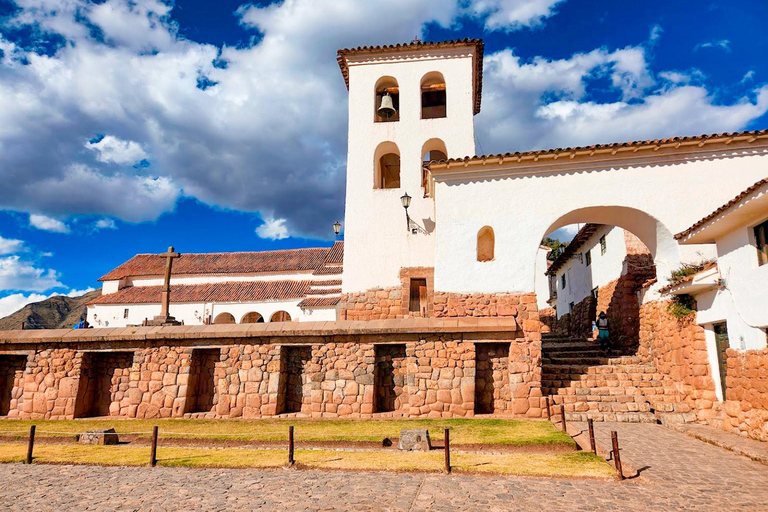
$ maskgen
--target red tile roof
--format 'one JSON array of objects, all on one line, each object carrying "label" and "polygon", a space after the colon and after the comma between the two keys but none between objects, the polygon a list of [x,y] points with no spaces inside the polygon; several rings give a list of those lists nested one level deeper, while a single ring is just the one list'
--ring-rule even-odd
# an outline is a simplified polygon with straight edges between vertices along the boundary
[{"label": "red tile roof", "polygon": [[297,305],[301,308],[326,307],[332,307],[337,305],[340,301],[340,297],[318,298],[310,297],[312,298],[306,298]]},{"label": "red tile roof", "polygon": [[717,262],[713,261],[706,264],[702,269],[697,272],[690,274],[672,282],[667,285],[659,290],[662,293],[666,293],[680,285],[684,284],[693,280],[697,276],[714,268],[718,268]]},{"label": "red tile roof", "polygon": [[686,230],[674,235],[674,238],[679,240],[692,233],[705,224],[716,217],[720,214],[739,203],[743,199],[760,188],[768,183],[768,178],[764,178],[751,186],[739,194],[727,203],[694,224]]},{"label": "red tile roof", "polygon": [[583,226],[559,256],[549,264],[546,274],[549,275],[555,275],[557,271],[566,263],[597,230],[597,229],[603,225],[599,224],[588,223]]},{"label": "red tile roof", "polygon": [[338,275],[343,273],[343,268],[340,266],[333,267],[323,267],[315,271],[313,275],[317,276],[322,275]]},{"label": "red tile roof", "polygon": [[330,280],[322,280],[312,281],[311,284],[313,287],[340,286],[341,286],[342,282],[342,280],[338,279],[334,279]]},{"label": "red tile roof", "polygon": [[[175,285],[171,287],[171,303],[210,302],[261,302],[275,300],[284,300],[297,299],[305,297],[310,288],[310,281],[286,281],[233,281],[193,285]],[[114,293],[100,296],[88,304],[160,304],[162,286],[133,286],[124,288]]]},{"label": "red tile roof", "polygon": [[474,113],[479,114],[481,106],[483,65],[484,44],[482,39],[468,39],[463,39],[438,42],[429,42],[415,41],[408,43],[394,45],[372,46],[364,46],[337,50],[337,60],[347,87],[349,90],[349,71],[347,57],[356,55],[390,53],[458,47],[475,47],[476,51],[474,62],[474,77],[475,81],[474,92]]},{"label": "red tile roof", "polygon": [[[330,248],[312,248],[288,250],[252,252],[216,253],[184,253],[173,262],[173,275],[202,274],[242,274],[272,272],[290,272],[313,271],[322,268],[330,257],[335,261],[343,251],[343,242],[337,242]],[[116,280],[126,277],[164,276],[165,259],[155,254],[139,254],[101,277],[99,281]]]},{"label": "red tile roof", "polygon": [[759,138],[764,139],[768,138],[768,129],[759,130],[710,134],[705,134],[694,136],[681,136],[658,139],[605,144],[526,151],[511,153],[467,156],[462,158],[452,158],[427,164],[432,171],[432,164],[442,165],[449,164],[468,164],[483,165],[489,160],[499,163],[506,160],[532,159],[536,161],[540,157],[557,157],[591,156],[598,152],[608,152],[617,153],[623,151],[655,150],[664,145],[674,148],[682,146],[701,145],[717,142],[730,142],[736,139],[742,139],[748,142],[753,142]]}]

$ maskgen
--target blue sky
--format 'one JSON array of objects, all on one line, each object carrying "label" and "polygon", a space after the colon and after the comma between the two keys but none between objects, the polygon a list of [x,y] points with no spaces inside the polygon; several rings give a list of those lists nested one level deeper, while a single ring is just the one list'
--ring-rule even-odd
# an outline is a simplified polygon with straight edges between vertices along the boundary
[{"label": "blue sky", "polygon": [[480,36],[486,43],[483,110],[475,119],[479,154],[768,127],[768,38],[763,37],[768,2],[636,2],[557,0],[291,0],[245,4],[238,1],[76,0],[0,0],[0,265],[0,316],[53,294],[76,294],[99,285],[95,279],[138,252],[161,252],[170,244],[182,252],[265,250],[331,244],[331,222],[343,218],[347,122],[346,91],[335,60],[336,48],[405,42],[418,36],[427,41]]}]

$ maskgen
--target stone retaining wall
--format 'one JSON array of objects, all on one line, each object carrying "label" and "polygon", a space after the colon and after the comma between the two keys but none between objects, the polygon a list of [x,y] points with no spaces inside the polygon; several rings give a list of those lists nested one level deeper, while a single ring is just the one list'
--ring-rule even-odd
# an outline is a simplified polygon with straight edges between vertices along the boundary
[{"label": "stone retaining wall", "polygon": [[768,441],[768,348],[760,350],[750,350],[744,351],[731,349],[727,349],[726,394],[727,399],[723,408],[722,426],[724,430],[731,431],[759,440]]},{"label": "stone retaining wall", "polygon": [[[23,348],[30,350],[21,379],[11,380],[13,401],[8,416],[29,419],[68,419],[78,416],[106,415],[133,418],[199,417],[210,418],[254,418],[275,416],[287,410],[306,417],[374,417],[377,348],[397,344],[405,347],[405,357],[395,365],[395,375],[383,377],[394,381],[395,408],[383,415],[409,417],[465,417],[474,415],[477,343],[508,344],[509,359],[495,362],[505,381],[499,386],[498,409],[540,418],[541,414],[541,341],[528,339],[521,330],[482,332],[428,333],[389,332],[377,334],[239,338],[218,337],[185,339],[183,335],[143,341],[123,340],[69,342],[20,342],[0,344],[0,357]],[[202,406],[193,400],[213,388],[213,396]],[[202,353],[212,354],[213,373],[198,357]],[[185,328],[162,328],[171,331]]]}]

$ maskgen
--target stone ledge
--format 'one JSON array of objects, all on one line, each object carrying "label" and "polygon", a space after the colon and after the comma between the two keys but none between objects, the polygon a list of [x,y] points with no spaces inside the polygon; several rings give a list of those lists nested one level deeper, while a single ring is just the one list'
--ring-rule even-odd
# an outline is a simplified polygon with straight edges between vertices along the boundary
[{"label": "stone ledge", "polygon": [[300,322],[245,324],[231,324],[196,326],[130,327],[109,328],[32,330],[0,331],[0,345],[80,342],[133,341],[179,339],[222,338],[239,339],[307,336],[312,337],[348,335],[413,334],[470,333],[503,333],[518,332],[523,335],[513,318],[496,317],[492,318],[465,317],[461,318],[413,318],[367,321]]},{"label": "stone ledge", "polygon": [[702,425],[684,424],[686,425],[675,425],[670,427],[691,437],[749,458],[757,462],[768,465],[768,443],[756,440],[720,430],[708,426]]}]

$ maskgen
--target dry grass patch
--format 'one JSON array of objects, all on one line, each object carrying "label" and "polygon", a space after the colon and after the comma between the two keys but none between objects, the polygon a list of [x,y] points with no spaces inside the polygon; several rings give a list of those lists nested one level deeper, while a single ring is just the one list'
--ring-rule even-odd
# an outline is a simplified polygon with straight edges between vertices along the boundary
[{"label": "dry grass patch", "polygon": [[[602,459],[588,452],[557,454],[530,454],[516,453],[494,454],[456,453],[452,455],[453,468],[460,471],[498,473],[513,475],[567,477],[613,478],[615,474],[612,468]],[[441,471],[443,467],[443,455],[442,451],[421,452],[339,451],[329,450],[296,450],[296,460],[301,467],[325,469],[393,471]],[[158,447],[158,465],[172,467],[274,468],[286,465],[287,455],[286,450],[273,450],[230,448],[223,449]],[[82,464],[124,466],[148,465],[150,450],[146,447],[122,446],[51,445],[35,446],[35,462],[54,464]],[[23,462],[27,448],[21,444],[0,444],[0,462]]]}]

